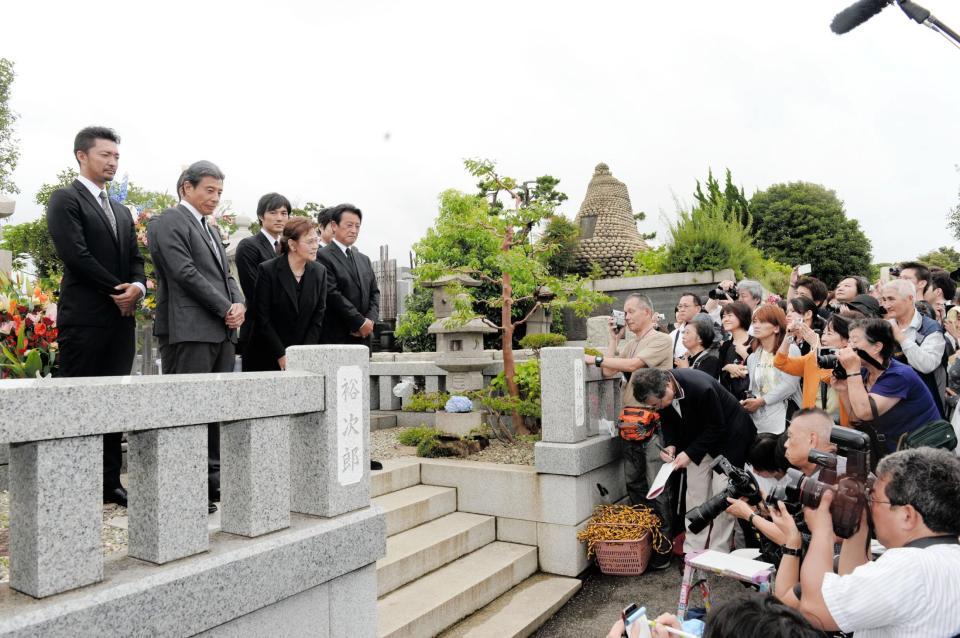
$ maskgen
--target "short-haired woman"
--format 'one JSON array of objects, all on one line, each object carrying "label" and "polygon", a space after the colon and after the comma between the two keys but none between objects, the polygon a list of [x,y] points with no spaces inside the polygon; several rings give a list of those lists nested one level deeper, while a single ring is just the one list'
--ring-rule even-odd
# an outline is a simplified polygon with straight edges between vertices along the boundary
[{"label": "short-haired woman", "polygon": [[897,344],[891,326],[887,321],[879,319],[863,319],[852,322],[849,332],[849,346],[838,351],[839,361],[847,375],[847,379],[832,382],[851,418],[871,424],[876,431],[884,453],[894,452],[901,436],[941,418],[930,391],[913,368],[892,358]]},{"label": "short-haired woman", "polygon": [[292,345],[319,344],[326,303],[327,273],[322,264],[315,262],[320,240],[317,231],[317,224],[308,218],[296,217],[286,222],[281,237],[281,255],[259,265],[255,296],[256,318],[254,333],[248,348],[252,366],[247,370],[281,370],[286,368],[286,348]]}]

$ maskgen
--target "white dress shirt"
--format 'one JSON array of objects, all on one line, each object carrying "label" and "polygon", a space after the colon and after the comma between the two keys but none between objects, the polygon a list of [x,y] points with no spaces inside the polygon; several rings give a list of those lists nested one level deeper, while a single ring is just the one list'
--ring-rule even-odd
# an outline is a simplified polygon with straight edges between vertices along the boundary
[{"label": "white dress shirt", "polygon": [[332,243],[339,247],[342,252],[346,255],[347,254],[347,250],[348,248],[353,249],[353,246],[349,247],[334,238],[333,240],[332,238]]},{"label": "white dress shirt", "polygon": [[942,544],[924,548],[889,548],[875,561],[859,566],[849,575],[825,574],[821,590],[830,614],[843,632],[855,632],[856,638],[949,638],[960,633],[960,604],[960,545]]},{"label": "white dress shirt", "polygon": [[268,232],[261,227],[260,232],[265,236],[269,244],[276,252],[280,239],[279,237],[274,237]]},{"label": "white dress shirt", "polygon": [[[91,194],[99,205],[101,202],[100,195],[107,190],[100,187],[83,175],[78,175],[77,178]],[[140,289],[141,293],[141,300],[146,294],[146,289],[143,283],[137,282],[132,282],[132,284]]]}]

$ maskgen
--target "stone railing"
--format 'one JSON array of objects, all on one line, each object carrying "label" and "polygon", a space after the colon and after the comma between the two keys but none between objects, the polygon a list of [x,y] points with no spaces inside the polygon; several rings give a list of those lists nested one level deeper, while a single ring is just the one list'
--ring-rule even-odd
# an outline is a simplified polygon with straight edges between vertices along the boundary
[{"label": "stone railing", "polygon": [[[385,551],[385,525],[382,514],[370,507],[368,354],[363,346],[311,346],[289,348],[287,372],[0,381],[0,441],[10,443],[10,585],[0,587],[0,635],[193,635],[213,628],[233,636],[268,625],[278,632],[360,635],[375,634],[376,585],[374,563]],[[128,432],[128,555],[104,559],[101,545],[102,435],[119,431]],[[221,529],[208,530],[206,424],[221,422]]]},{"label": "stone railing", "polygon": [[[426,353],[376,353],[370,364],[371,401],[370,408],[374,410],[401,410],[408,400],[393,396],[393,386],[402,381],[415,381],[423,391],[429,393],[447,390],[447,377],[458,373],[451,373],[437,366],[434,360],[438,355],[434,351]],[[502,351],[485,350],[482,356],[490,358],[490,363],[482,371],[485,385],[503,370]],[[532,350],[515,350],[515,358],[519,362],[532,357]]]}]

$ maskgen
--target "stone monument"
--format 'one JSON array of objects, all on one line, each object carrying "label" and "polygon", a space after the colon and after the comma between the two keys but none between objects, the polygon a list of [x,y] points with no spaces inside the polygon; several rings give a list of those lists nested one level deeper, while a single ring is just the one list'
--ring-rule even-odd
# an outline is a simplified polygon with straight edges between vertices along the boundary
[{"label": "stone monument", "polygon": [[[481,317],[475,317],[460,326],[453,322],[454,301],[446,287],[454,281],[465,287],[477,287],[481,282],[465,275],[449,275],[423,285],[434,289],[433,303],[436,320],[428,327],[428,332],[437,336],[437,354],[436,365],[448,372],[446,379],[446,390],[452,395],[464,395],[469,391],[483,389],[482,370],[492,362],[484,351],[483,335],[498,331],[485,323]],[[482,414],[475,410],[467,413],[450,413],[440,410],[436,415],[436,428],[447,433],[463,436],[482,424]]]},{"label": "stone monument", "polygon": [[601,162],[596,167],[583,202],[574,222],[580,229],[580,237],[575,255],[577,272],[584,275],[589,274],[594,263],[600,266],[606,278],[618,277],[632,267],[635,253],[649,248],[638,232],[626,186],[620,181],[613,177],[608,166]]}]

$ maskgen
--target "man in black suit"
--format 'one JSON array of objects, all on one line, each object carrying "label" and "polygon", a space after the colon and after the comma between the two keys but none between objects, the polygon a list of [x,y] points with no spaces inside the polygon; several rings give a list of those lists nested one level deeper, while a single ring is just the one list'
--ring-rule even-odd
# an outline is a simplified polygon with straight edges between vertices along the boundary
[{"label": "man in black suit", "polygon": [[[46,214],[49,231],[58,255],[64,265],[58,308],[59,377],[130,375],[135,353],[135,309],[139,299],[146,293],[144,261],[139,252],[133,220],[129,210],[108,198],[105,186],[117,174],[119,137],[111,128],[89,127],[78,132],[74,144],[74,154],[80,166],[80,175],[70,186],[56,190],[50,198]],[[127,493],[119,481],[122,458],[120,432],[103,436],[103,500],[127,507]]]},{"label": "man in black suit", "polygon": [[247,345],[252,337],[255,319],[254,304],[258,268],[261,263],[272,259],[280,254],[280,241],[284,226],[288,220],[291,208],[289,200],[278,193],[268,193],[260,198],[257,208],[257,217],[261,227],[260,232],[255,235],[241,240],[237,248],[235,257],[240,286],[248,307],[246,318],[240,329],[238,346],[242,355],[242,367],[243,371],[263,369],[261,363],[253,360],[247,350]]},{"label": "man in black suit", "polygon": [[318,259],[328,271],[328,298],[323,330],[323,342],[330,344],[357,344],[368,345],[369,337],[378,318],[380,293],[369,258],[353,248],[358,236],[362,220],[362,211],[351,204],[342,204],[329,209],[334,234],[331,243],[318,252]]},{"label": "man in black suit", "polygon": [[[224,175],[216,165],[205,160],[191,165],[182,175],[182,199],[177,207],[166,209],[148,225],[148,243],[158,280],[157,306],[153,331],[159,340],[163,374],[233,372],[237,331],[244,321],[245,309],[240,290],[230,273],[225,252],[217,231],[209,226],[206,219],[216,211],[222,192]],[[219,500],[219,427],[211,423],[208,429],[208,453],[209,489],[211,501]],[[211,513],[217,508],[211,503]]]},{"label": "man in black suit", "polygon": [[[660,454],[663,462],[672,462],[677,470],[687,469],[686,507],[689,511],[725,488],[728,477],[712,471],[711,465],[716,456],[723,455],[735,466],[742,467],[748,450],[756,435],[756,428],[751,418],[734,396],[721,385],[717,379],[699,370],[679,368],[673,370],[645,369],[635,372],[633,392],[637,400],[658,410],[660,414],[662,431],[666,446]],[[722,512],[707,529],[695,534],[687,530],[684,543],[684,552],[708,548],[728,552],[733,529],[733,517]]]}]

